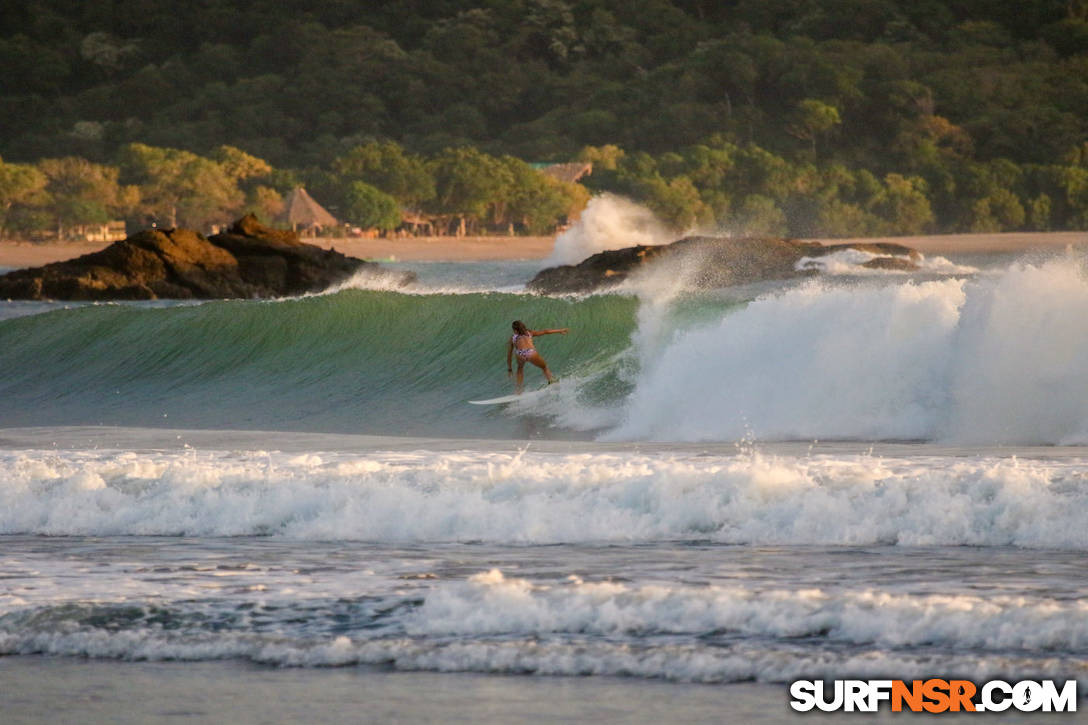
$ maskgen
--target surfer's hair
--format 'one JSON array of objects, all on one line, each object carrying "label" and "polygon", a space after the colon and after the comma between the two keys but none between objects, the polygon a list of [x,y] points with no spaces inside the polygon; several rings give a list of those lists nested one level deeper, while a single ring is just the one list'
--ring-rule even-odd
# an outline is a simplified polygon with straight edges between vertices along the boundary
[{"label": "surfer's hair", "polygon": [[523,322],[519,320],[515,320],[512,324],[512,329],[520,335],[524,335],[529,333],[528,329]]}]

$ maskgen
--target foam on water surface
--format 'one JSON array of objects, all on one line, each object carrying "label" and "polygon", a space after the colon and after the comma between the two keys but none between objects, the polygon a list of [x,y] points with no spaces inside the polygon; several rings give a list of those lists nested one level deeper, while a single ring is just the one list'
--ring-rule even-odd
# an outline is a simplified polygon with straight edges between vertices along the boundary
[{"label": "foam on water surface", "polygon": [[764,548],[665,543],[633,548],[609,546],[509,547],[451,544],[419,549],[331,542],[295,543],[265,539],[187,540],[108,538],[57,540],[7,537],[3,562],[9,578],[0,602],[0,654],[57,654],[135,660],[242,660],[291,667],[378,665],[410,670],[567,675],[620,675],[692,682],[787,681],[800,676],[923,676],[934,671],[971,677],[1020,676],[1082,677],[1088,669],[1088,612],[1074,594],[1084,567],[1078,555],[1056,552],[1026,554],[1012,550],[937,549],[925,554],[932,566],[923,576],[918,567],[919,550],[878,548]]},{"label": "foam on water surface", "polygon": [[280,536],[295,539],[394,542],[488,541],[500,544],[695,539],[748,544],[872,544],[1007,546],[1088,550],[1088,485],[1084,457],[1036,460],[981,455],[958,458],[923,456],[725,454],[678,450],[594,452],[587,445],[572,453],[471,449],[440,451],[403,449],[360,453],[196,450],[135,452],[102,450],[0,451],[0,533],[66,535]]}]

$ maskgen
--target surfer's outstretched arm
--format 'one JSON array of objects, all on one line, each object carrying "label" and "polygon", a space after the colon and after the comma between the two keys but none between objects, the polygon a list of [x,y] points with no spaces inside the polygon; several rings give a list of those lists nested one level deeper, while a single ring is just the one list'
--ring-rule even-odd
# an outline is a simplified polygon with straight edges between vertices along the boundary
[{"label": "surfer's outstretched arm", "polygon": [[514,348],[514,346],[512,342],[508,340],[507,345],[506,362],[508,370],[508,374],[513,372],[512,365],[512,359]]},{"label": "surfer's outstretched arm", "polygon": [[530,333],[533,337],[538,336],[552,334],[567,334],[570,328],[556,328],[558,329],[538,330],[531,330]]}]

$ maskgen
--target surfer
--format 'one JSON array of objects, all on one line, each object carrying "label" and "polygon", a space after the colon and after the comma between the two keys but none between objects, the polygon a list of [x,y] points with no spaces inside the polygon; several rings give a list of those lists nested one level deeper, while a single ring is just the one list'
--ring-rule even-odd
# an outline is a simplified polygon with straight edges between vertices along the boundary
[{"label": "surfer", "polygon": [[567,334],[568,328],[541,330],[529,330],[521,320],[515,320],[512,324],[512,328],[515,334],[510,339],[507,346],[507,358],[508,374],[513,373],[512,358],[517,357],[516,391],[519,395],[522,391],[524,374],[523,370],[525,362],[529,362],[541,368],[549,384],[557,380],[548,367],[546,362],[534,348],[533,337],[551,334]]}]

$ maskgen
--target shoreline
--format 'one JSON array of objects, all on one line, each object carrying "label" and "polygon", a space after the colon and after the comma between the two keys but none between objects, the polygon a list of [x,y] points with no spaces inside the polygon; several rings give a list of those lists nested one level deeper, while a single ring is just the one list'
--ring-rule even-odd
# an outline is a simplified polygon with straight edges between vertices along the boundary
[{"label": "shoreline", "polygon": [[1061,232],[1018,232],[941,234],[891,237],[860,237],[844,239],[816,238],[801,240],[818,242],[824,245],[850,243],[891,243],[911,247],[926,255],[1005,253],[1025,252],[1088,244],[1088,231],[1065,231]]},{"label": "shoreline", "polygon": [[0,696],[6,724],[72,721],[96,723],[259,722],[271,724],[309,722],[393,722],[501,724],[605,721],[627,723],[657,722],[702,723],[720,720],[760,723],[805,721],[809,719],[788,709],[786,685],[746,682],[711,684],[603,676],[561,676],[463,672],[403,671],[368,665],[318,668],[279,668],[235,660],[173,661],[136,661],[32,655],[0,657],[0,672],[7,686]]},{"label": "shoreline", "polygon": [[[302,240],[326,249],[334,249],[349,256],[376,261],[417,262],[457,262],[535,260],[546,258],[553,249],[555,237],[547,236],[520,237],[498,236],[459,237],[353,238],[319,238]],[[984,234],[956,234],[891,237],[861,237],[846,239],[816,238],[805,240],[827,244],[888,242],[910,246],[925,254],[1013,253],[1088,244],[1088,232],[1015,232]],[[60,242],[38,244],[26,242],[0,241],[0,268],[34,267],[70,259],[101,250],[110,244],[101,242]]]},{"label": "shoreline", "polygon": [[349,256],[376,261],[456,262],[533,260],[547,258],[554,246],[555,236],[480,236],[446,237],[364,238],[319,238],[302,240],[326,249],[334,249]]}]

